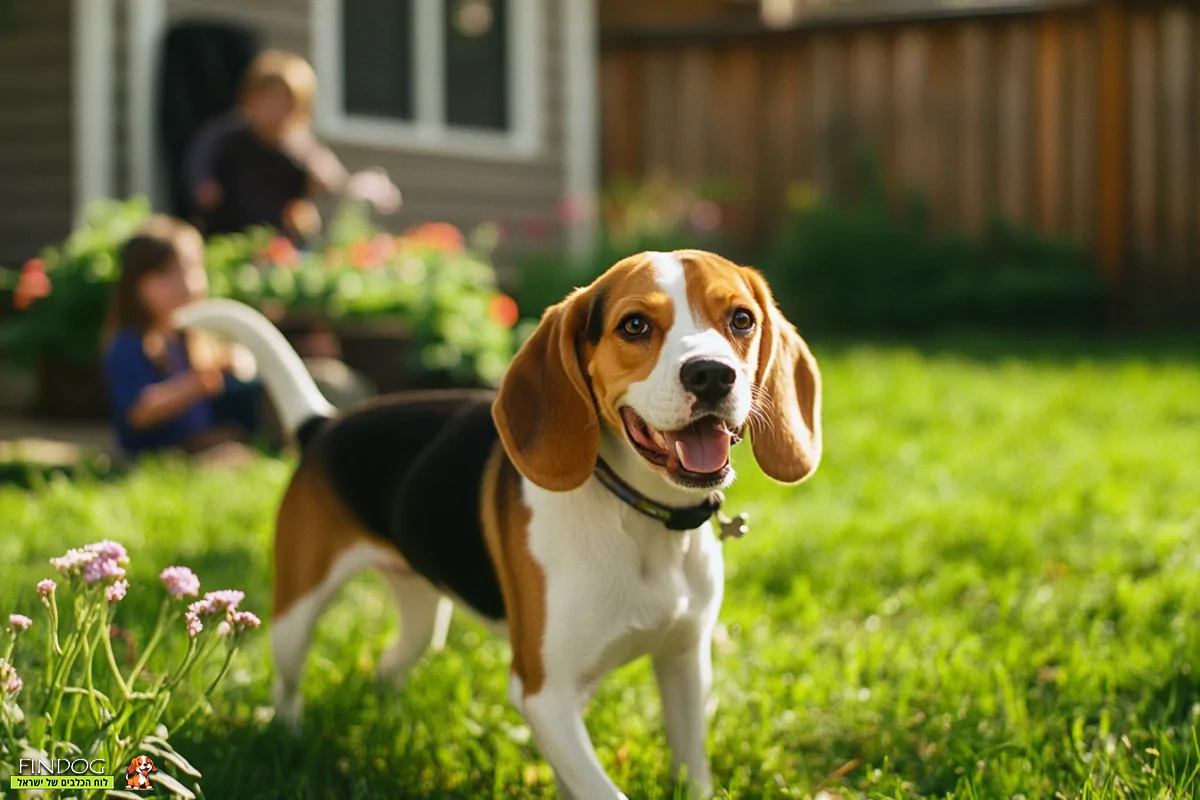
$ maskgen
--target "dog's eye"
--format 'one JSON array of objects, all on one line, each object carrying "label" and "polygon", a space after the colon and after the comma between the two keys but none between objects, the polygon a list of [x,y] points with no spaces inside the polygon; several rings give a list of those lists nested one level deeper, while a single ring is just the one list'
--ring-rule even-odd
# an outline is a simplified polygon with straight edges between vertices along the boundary
[{"label": "dog's eye", "polygon": [[637,314],[633,314],[624,318],[621,323],[619,329],[622,335],[629,339],[637,339],[642,337],[649,333],[650,329],[650,324],[645,318]]},{"label": "dog's eye", "polygon": [[755,326],[755,320],[753,315],[747,310],[743,308],[738,308],[732,315],[730,324],[734,331],[741,333],[747,333],[753,330]]}]

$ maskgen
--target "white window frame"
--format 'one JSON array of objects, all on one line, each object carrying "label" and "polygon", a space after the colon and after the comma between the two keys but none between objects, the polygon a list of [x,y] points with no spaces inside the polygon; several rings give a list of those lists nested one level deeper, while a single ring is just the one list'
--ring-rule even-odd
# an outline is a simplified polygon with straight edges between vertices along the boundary
[{"label": "white window frame", "polygon": [[315,68],[320,79],[315,122],[319,134],[331,141],[372,147],[494,159],[531,160],[540,156],[542,145],[541,126],[543,58],[543,0],[508,0],[507,44],[509,84],[507,93],[509,130],[470,129],[445,123],[445,76],[443,22],[447,0],[417,0],[413,4],[415,105],[413,121],[396,120],[346,113],[343,97],[342,20],[343,0],[312,0],[311,17]]}]

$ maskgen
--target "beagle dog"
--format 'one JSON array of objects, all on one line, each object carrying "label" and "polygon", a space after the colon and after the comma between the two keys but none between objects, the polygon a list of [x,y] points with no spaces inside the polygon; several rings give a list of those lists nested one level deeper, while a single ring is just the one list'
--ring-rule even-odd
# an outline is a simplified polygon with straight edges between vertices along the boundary
[{"label": "beagle dog", "polygon": [[152,791],[153,787],[148,775],[158,771],[150,758],[144,755],[140,755],[133,758],[127,768],[127,789],[138,791]]},{"label": "beagle dog", "polygon": [[303,456],[278,511],[275,539],[273,646],[278,714],[294,724],[298,719],[300,679],[317,619],[342,583],[365,567],[381,569],[393,589],[402,619],[398,641],[381,657],[380,672],[400,679],[429,645],[443,646],[452,600],[512,639],[509,699],[526,719],[565,796],[585,800],[625,797],[603,771],[583,723],[582,711],[598,681],[617,666],[650,655],[661,692],[672,763],[704,797],[712,793],[705,708],[712,680],[711,641],[723,594],[723,553],[710,521],[733,478],[729,449],[748,432],[757,463],[774,480],[793,485],[811,476],[821,459],[821,393],[818,366],[802,338],[777,309],[762,275],[708,252],[688,250],[630,256],[547,312],[515,357],[498,390],[396,394],[336,416],[279,332],[256,312],[229,300],[207,300],[183,309],[178,322],[230,335],[251,349],[282,419],[303,446]]}]

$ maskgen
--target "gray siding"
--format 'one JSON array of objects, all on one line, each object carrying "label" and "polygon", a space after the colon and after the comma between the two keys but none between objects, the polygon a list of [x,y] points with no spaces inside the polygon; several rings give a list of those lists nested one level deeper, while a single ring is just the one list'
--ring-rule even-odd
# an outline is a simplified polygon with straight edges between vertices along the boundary
[{"label": "gray siding", "polygon": [[0,265],[16,266],[68,232],[72,215],[73,176],[71,74],[71,0],[39,0],[15,4],[16,27],[0,31]]},{"label": "gray siding", "polygon": [[[564,188],[563,71],[561,4],[547,1],[543,19],[544,48],[543,77],[542,150],[537,160],[516,162],[442,155],[333,143],[334,149],[351,170],[375,166],[385,167],[403,191],[406,200],[401,213],[386,222],[392,228],[403,228],[423,221],[448,221],[469,230],[483,221],[504,221],[511,234],[510,244],[520,240],[525,223],[534,216],[552,222]],[[239,22],[259,31],[268,46],[285,48],[312,58],[309,0],[170,0],[169,18],[173,22],[190,18],[216,18]]]}]

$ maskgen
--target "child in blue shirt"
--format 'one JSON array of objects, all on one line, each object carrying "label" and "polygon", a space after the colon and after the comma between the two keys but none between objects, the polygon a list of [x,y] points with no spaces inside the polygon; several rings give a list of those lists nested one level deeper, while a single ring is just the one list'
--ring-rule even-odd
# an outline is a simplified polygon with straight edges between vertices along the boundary
[{"label": "child in blue shirt", "polygon": [[203,244],[196,229],[179,222],[160,218],[126,243],[121,252],[121,275],[113,294],[105,345],[104,364],[116,433],[122,449],[131,456],[168,449],[198,452],[217,446],[236,446],[257,424],[258,384],[247,384],[228,374],[232,366],[205,340],[194,334],[177,332],[171,323],[175,310],[207,294],[207,282],[202,263]]}]

